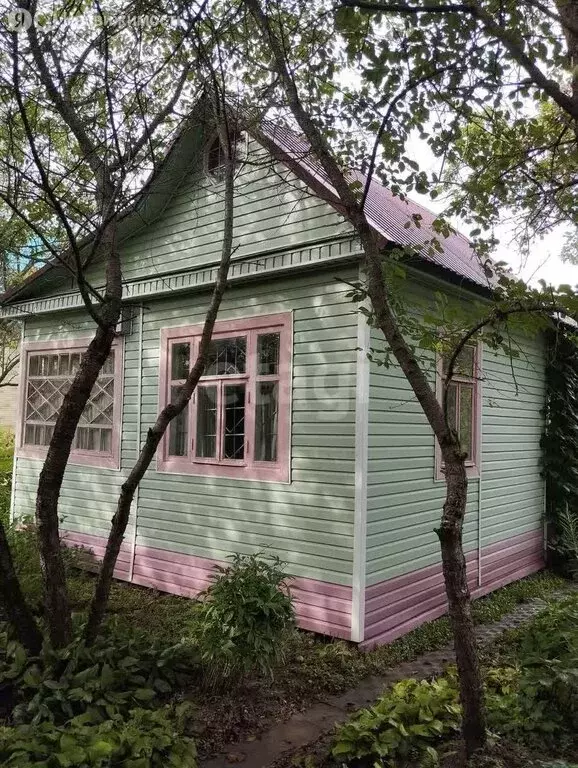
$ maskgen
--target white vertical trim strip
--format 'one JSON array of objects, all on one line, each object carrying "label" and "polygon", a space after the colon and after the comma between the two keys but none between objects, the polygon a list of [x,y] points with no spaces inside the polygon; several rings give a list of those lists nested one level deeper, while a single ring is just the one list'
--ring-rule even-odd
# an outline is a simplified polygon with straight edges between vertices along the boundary
[{"label": "white vertical trim strip", "polygon": [[363,312],[358,312],[357,337],[356,415],[355,422],[355,497],[352,588],[352,615],[351,638],[353,642],[362,642],[364,638],[365,610],[366,566],[368,444],[370,362],[367,356],[370,348],[370,328]]},{"label": "white vertical trim strip", "polygon": [[478,586],[482,587],[482,549],[483,527],[483,511],[482,488],[483,464],[483,357],[483,342],[479,340],[477,352],[477,373],[478,377],[477,392],[479,413],[477,419],[477,425],[479,430],[479,434],[476,438],[478,453],[477,459],[479,476],[478,483]]},{"label": "white vertical trim strip", "polygon": [[[23,418],[23,412],[19,405],[16,409],[16,420],[14,432],[14,446],[13,463],[11,483],[11,492],[9,518],[11,525],[14,521],[15,493],[17,467],[17,445],[20,423]],[[17,403],[21,403],[22,399],[22,393],[24,385],[24,360],[22,354],[24,346],[25,332],[25,322],[24,318],[21,322],[20,349],[20,365]]]},{"label": "white vertical trim strip", "polygon": [[[141,446],[142,397],[143,350],[143,323],[144,307],[141,303],[139,315],[138,350],[139,348],[138,363],[137,404],[136,434],[135,447],[135,461],[139,457]],[[134,517],[131,547],[131,554],[128,581],[132,582],[133,578],[136,547],[138,520],[138,512],[139,494],[140,482],[136,489],[133,501]],[[123,369],[123,381],[125,376]]]}]

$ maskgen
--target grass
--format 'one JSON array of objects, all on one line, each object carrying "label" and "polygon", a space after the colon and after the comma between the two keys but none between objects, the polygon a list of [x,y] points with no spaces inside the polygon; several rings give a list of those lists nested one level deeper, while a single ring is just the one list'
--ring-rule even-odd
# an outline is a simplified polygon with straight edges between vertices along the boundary
[{"label": "grass", "polygon": [[[300,631],[292,631],[286,640],[285,659],[273,678],[255,676],[238,689],[200,695],[198,691],[182,692],[185,697],[191,697],[198,706],[195,728],[199,749],[202,755],[212,755],[226,744],[255,734],[309,706],[320,696],[345,692],[367,676],[384,674],[392,668],[428,652],[445,647],[452,640],[448,618],[442,618],[420,627],[392,643],[363,654],[351,643],[324,638]],[[150,637],[168,646],[193,635],[199,605],[193,601],[121,582],[114,582],[108,610],[119,622],[144,629]],[[508,586],[474,603],[473,612],[477,622],[493,622],[510,612],[520,603],[536,597],[546,597],[563,584],[562,580],[548,573],[542,573]],[[31,531],[8,532],[23,587],[32,606],[40,604],[41,589],[35,533]],[[81,614],[87,610],[94,587],[94,575],[76,568],[78,554],[67,550],[69,594],[74,611]]]},{"label": "grass", "polygon": [[[203,697],[203,703],[199,707],[198,739],[201,752],[209,754],[226,743],[265,729],[274,722],[308,706],[319,696],[342,693],[359,683],[365,677],[383,674],[401,663],[411,661],[426,653],[443,648],[452,641],[449,620],[444,617],[420,627],[400,639],[364,654],[350,643],[324,638],[300,631],[292,632],[287,639],[285,661],[273,680],[263,678],[253,679],[240,691]],[[115,581],[112,588],[108,611],[120,621],[146,630],[151,637],[170,645],[191,635],[191,629],[197,619],[197,605],[194,601]],[[546,572],[507,586],[475,602],[472,609],[476,624],[496,622],[522,602],[539,597],[546,597],[563,585],[563,580]],[[42,589],[38,563],[38,555],[34,533],[8,531],[23,588],[31,604],[39,609]],[[73,610],[82,614],[87,610],[94,587],[94,576],[75,567],[77,557],[68,553],[68,587]],[[7,525],[10,498],[13,440],[4,432],[0,432],[0,519]]]},{"label": "grass", "polygon": [[14,435],[10,430],[0,429],[0,520],[4,525],[8,525],[11,493],[11,477],[13,465],[14,439]]}]

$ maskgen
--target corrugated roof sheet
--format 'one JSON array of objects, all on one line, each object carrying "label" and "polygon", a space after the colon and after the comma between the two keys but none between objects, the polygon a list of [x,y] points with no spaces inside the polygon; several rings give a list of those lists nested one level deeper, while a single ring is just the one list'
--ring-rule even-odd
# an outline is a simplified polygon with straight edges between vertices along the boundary
[{"label": "corrugated roof sheet", "polygon": [[[434,231],[433,223],[437,215],[420,204],[407,198],[403,200],[377,181],[372,178],[365,204],[366,215],[371,225],[389,241],[401,246],[411,245],[418,247],[421,258],[485,288],[492,288],[492,279],[486,273],[482,262],[468,239],[456,231],[445,238]],[[335,193],[320,163],[313,155],[308,143],[289,129],[278,124],[267,123],[263,127],[264,133],[283,152],[287,154],[320,182],[331,192]],[[433,251],[424,246],[425,242],[435,238],[442,244],[443,252]],[[365,186],[366,176],[358,171],[350,171],[348,175],[351,181],[359,180]],[[420,228],[416,227],[413,218],[415,214],[421,215]]]}]

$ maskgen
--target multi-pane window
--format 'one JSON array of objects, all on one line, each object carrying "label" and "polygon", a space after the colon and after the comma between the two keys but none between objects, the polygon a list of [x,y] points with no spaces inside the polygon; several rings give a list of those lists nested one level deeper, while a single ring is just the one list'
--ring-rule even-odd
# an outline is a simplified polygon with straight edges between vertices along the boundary
[{"label": "multi-pane window", "polygon": [[[285,314],[217,324],[210,346],[206,368],[189,405],[171,424],[159,464],[162,469],[253,478],[287,480],[288,476],[288,455],[290,315]],[[163,400],[173,399],[184,382],[197,354],[201,329],[175,328],[164,331],[166,381],[161,382]]]},{"label": "multi-pane window", "polygon": [[[52,348],[39,348],[35,345],[30,345],[24,350],[25,370],[23,400],[23,413],[19,446],[21,455],[41,455],[50,443],[59,410],[78,369],[84,347],[56,345]],[[86,462],[105,466],[116,466],[118,459],[118,426],[120,417],[118,392],[121,370],[121,352],[119,347],[114,347],[104,365],[94,386],[79,422],[72,447],[72,460],[87,458]]]},{"label": "multi-pane window", "polygon": [[[221,182],[225,179],[226,161],[225,153],[219,136],[216,136],[208,146],[206,152],[206,161],[207,173],[216,181]],[[232,150],[234,153],[233,161],[236,166],[238,162],[238,150],[237,146],[239,141],[239,134],[233,134],[230,141]]]},{"label": "multi-pane window", "polygon": [[[461,351],[454,364],[453,374],[448,386],[447,404],[448,420],[451,426],[459,435],[461,446],[467,455],[466,465],[473,468],[478,464],[479,424],[479,413],[480,381],[478,359],[478,347],[474,345],[466,345]],[[441,398],[443,390],[443,383],[447,377],[450,357],[445,355],[441,360],[438,389]]]}]

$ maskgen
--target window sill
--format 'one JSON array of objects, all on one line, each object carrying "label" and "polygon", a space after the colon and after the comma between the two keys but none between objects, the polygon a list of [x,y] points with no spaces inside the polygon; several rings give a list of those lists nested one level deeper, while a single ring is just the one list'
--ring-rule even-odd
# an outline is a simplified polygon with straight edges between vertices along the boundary
[{"label": "window sill", "polygon": [[188,460],[170,459],[159,459],[157,461],[157,471],[166,474],[177,474],[200,478],[217,478],[252,481],[291,484],[289,466],[280,466],[270,467],[259,465],[249,467],[231,464],[212,464],[208,462],[193,463]]},{"label": "window sill", "polygon": [[[90,466],[101,469],[108,469],[120,471],[120,463],[119,458],[109,455],[88,455],[71,452],[67,465],[82,466]],[[47,449],[38,449],[27,447],[20,447],[16,452],[16,458],[21,458],[42,461],[46,459],[47,453]]]}]

